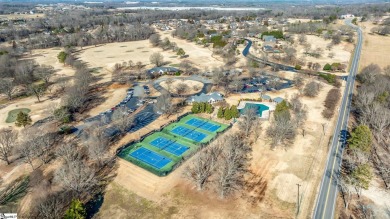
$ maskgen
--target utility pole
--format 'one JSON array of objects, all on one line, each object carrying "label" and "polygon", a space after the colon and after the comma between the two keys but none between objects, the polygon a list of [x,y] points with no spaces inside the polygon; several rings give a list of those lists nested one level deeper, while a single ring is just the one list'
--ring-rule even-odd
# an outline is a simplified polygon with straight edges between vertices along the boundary
[{"label": "utility pole", "polygon": [[299,189],[301,185],[299,183],[295,185],[299,186],[298,187],[298,191],[297,202],[297,211],[296,215],[297,217],[300,211],[300,196]]}]

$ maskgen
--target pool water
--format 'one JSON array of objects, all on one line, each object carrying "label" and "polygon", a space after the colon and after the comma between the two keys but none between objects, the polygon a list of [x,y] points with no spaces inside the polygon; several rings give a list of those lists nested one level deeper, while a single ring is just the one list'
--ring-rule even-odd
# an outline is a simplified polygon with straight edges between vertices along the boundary
[{"label": "pool water", "polygon": [[241,114],[243,114],[246,112],[244,111],[248,109],[255,108],[257,111],[259,116],[262,116],[262,112],[270,109],[269,108],[269,107],[265,105],[261,104],[250,103],[246,103],[244,108],[240,110],[239,110]]}]

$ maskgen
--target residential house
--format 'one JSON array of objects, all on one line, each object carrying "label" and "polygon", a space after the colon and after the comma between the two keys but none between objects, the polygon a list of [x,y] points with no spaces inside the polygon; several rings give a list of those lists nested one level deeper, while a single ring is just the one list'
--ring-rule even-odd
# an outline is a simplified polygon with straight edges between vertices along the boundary
[{"label": "residential house", "polygon": [[223,101],[224,100],[223,95],[217,92],[212,92],[214,93],[207,94],[201,93],[200,95],[196,96],[197,95],[189,97],[186,102],[189,104],[191,104],[195,102],[206,102],[211,104]]},{"label": "residential house", "polygon": [[156,74],[160,75],[167,74],[174,74],[180,71],[179,69],[172,67],[157,67],[153,68],[147,71],[148,73],[148,74],[152,75],[156,75]]}]

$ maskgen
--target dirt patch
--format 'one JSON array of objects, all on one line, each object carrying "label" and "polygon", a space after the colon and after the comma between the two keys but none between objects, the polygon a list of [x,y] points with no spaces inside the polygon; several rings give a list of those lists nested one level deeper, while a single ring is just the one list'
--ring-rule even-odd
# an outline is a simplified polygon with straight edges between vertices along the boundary
[{"label": "dirt patch", "polygon": [[297,191],[297,185],[298,183],[302,183],[302,180],[293,174],[283,173],[276,176],[271,183],[271,188],[275,189],[275,190],[277,197],[283,201],[291,203],[296,203],[297,201],[297,192],[295,193],[292,191]]},{"label": "dirt patch", "polygon": [[204,85],[201,82],[192,80],[178,79],[174,79],[172,83],[173,84],[168,85],[165,80],[164,82],[163,80],[160,84],[164,89],[169,90],[169,92],[177,94],[177,87],[181,85],[179,84],[185,84],[189,87],[188,91],[184,93],[184,94],[188,95],[200,92]]}]

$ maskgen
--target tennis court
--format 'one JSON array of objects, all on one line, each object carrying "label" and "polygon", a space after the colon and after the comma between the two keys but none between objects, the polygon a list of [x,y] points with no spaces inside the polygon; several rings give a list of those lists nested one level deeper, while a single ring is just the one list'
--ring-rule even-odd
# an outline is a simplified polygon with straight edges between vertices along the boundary
[{"label": "tennis court", "polygon": [[147,149],[143,147],[141,147],[131,153],[130,152],[130,156],[146,163],[158,169],[160,169],[172,161],[170,159],[152,151]]},{"label": "tennis court", "polygon": [[172,130],[170,131],[173,133],[179,135],[197,142],[201,142],[206,136],[207,138],[207,134],[202,133],[182,126],[178,126]]},{"label": "tennis court", "polygon": [[199,119],[195,118],[192,118],[186,122],[186,124],[211,132],[215,132],[221,127],[220,125],[216,125],[204,120]]},{"label": "tennis court", "polygon": [[177,156],[180,156],[190,148],[188,147],[183,145],[176,142],[177,141],[166,139],[168,138],[161,137],[159,137],[148,143],[162,150],[164,150],[168,152]]}]

